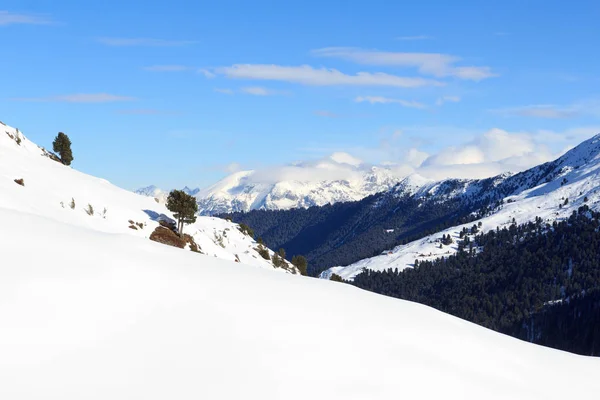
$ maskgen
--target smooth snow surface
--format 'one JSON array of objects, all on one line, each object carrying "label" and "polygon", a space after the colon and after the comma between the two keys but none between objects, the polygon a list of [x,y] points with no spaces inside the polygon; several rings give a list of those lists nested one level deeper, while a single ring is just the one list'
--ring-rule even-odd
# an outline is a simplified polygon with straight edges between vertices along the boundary
[{"label": "smooth snow surface", "polygon": [[600,359],[586,358],[522,342],[450,316],[421,305],[376,295],[339,283],[275,273],[172,248],[129,235],[110,234],[64,224],[42,217],[0,208],[2,256],[0,274],[0,399],[27,399],[277,399],[529,399],[589,398],[600,389]]}]

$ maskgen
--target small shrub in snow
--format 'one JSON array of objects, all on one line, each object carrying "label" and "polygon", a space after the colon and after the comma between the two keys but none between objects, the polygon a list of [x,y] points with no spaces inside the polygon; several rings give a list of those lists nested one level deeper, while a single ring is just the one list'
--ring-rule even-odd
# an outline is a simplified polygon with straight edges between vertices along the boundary
[{"label": "small shrub in snow", "polygon": [[94,214],[94,210],[91,204],[88,204],[87,208],[85,210],[88,215],[93,216]]},{"label": "small shrub in snow", "polygon": [[24,179],[22,178],[18,178],[20,179],[14,179],[14,182],[22,186],[25,186],[24,181]]},{"label": "small shrub in snow", "polygon": [[344,282],[343,278],[335,273],[331,275],[330,280],[333,281],[340,282]]},{"label": "small shrub in snow", "polygon": [[183,237],[184,241],[190,245],[190,249],[192,252],[201,253],[200,248],[197,244],[192,236],[188,234],[184,234]]},{"label": "small shrub in snow", "polygon": [[292,257],[292,263],[299,271],[302,275],[307,275],[307,268],[308,264],[306,259],[304,256],[300,255],[296,255]]},{"label": "small shrub in snow", "polygon": [[137,227],[134,225],[129,225],[129,227],[128,228],[133,230],[137,230]]},{"label": "small shrub in snow", "polygon": [[74,210],[76,205],[75,204],[74,198],[73,197],[70,204],[70,208]]},{"label": "small shrub in snow", "polygon": [[239,226],[239,230],[246,235],[247,235],[253,238],[254,236],[254,231],[247,225],[243,223],[240,223]]},{"label": "small shrub in snow", "polygon": [[270,260],[270,255],[268,249],[264,247],[261,244],[257,250],[257,251],[261,257],[262,257],[266,260]]}]

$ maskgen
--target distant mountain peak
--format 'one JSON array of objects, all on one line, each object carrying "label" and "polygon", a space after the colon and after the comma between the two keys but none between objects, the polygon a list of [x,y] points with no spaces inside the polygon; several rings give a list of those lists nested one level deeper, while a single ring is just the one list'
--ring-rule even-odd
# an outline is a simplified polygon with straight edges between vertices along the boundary
[{"label": "distant mountain peak", "polygon": [[298,163],[272,171],[240,171],[226,177],[210,187],[199,191],[196,195],[199,205],[199,214],[204,215],[214,215],[258,209],[273,210],[283,210],[295,208],[305,208],[341,202],[356,201],[373,194],[387,190],[395,186],[399,179],[390,169],[365,165],[359,160],[345,153],[334,153],[330,158],[311,163]]}]

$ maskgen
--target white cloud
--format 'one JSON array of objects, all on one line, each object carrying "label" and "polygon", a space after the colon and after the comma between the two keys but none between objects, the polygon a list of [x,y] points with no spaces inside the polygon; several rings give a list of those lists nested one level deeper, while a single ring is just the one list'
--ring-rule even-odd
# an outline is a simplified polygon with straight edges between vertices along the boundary
[{"label": "white cloud", "polygon": [[[415,173],[429,179],[440,180],[450,178],[486,178],[506,172],[519,172],[558,157],[571,147],[599,132],[600,127],[582,127],[562,132],[540,131],[528,133],[510,132],[499,129],[492,129],[464,143],[442,148],[433,155],[414,147],[405,149],[401,143],[395,143],[396,148],[356,148],[345,151],[334,151],[331,155],[313,161],[299,162],[292,165],[274,166],[257,170],[249,179],[255,183],[272,184],[279,181],[290,180],[305,182],[316,182],[324,180],[345,180],[352,181],[360,176],[373,165],[362,160],[377,157],[394,157],[386,161],[380,162],[380,166],[388,169],[399,178]],[[562,149],[553,151],[546,145],[546,140],[552,140]],[[320,153],[333,151],[331,149],[321,148],[319,149],[301,149]]]},{"label": "white cloud", "polygon": [[410,88],[428,86],[444,86],[443,82],[415,77],[404,77],[382,73],[360,72],[354,75],[345,74],[335,69],[321,68],[314,68],[308,65],[296,66],[284,66],[268,64],[236,64],[229,67],[216,68],[215,72],[228,78],[235,79],[265,80],[282,81],[313,86],[333,86],[337,85],[356,86],[384,86]]},{"label": "white cloud", "polygon": [[466,178],[482,178],[492,176],[504,172],[518,172],[558,157],[559,153],[554,153],[532,133],[512,133],[499,129],[492,129],[464,145],[448,147],[426,159],[418,170],[419,173],[433,179],[438,179],[451,177]]},{"label": "white cloud", "polygon": [[243,93],[252,95],[257,96],[269,96],[283,94],[283,92],[273,90],[262,87],[244,87],[239,90]]},{"label": "white cloud", "polygon": [[490,110],[494,112],[509,116],[515,116],[550,119],[560,119],[573,118],[586,115],[600,117],[600,101],[594,99],[590,100],[585,100],[567,106],[549,105],[531,105],[512,108]]},{"label": "white cloud", "polygon": [[123,47],[135,46],[156,47],[176,47],[188,45],[197,43],[196,41],[178,40],[171,40],[147,38],[122,38],[106,37],[97,38],[97,41],[102,44],[110,46]]},{"label": "white cloud", "polygon": [[237,172],[241,170],[241,167],[239,163],[233,162],[225,166],[225,172],[232,173],[233,173]]},{"label": "white cloud", "polygon": [[226,88],[215,88],[214,91],[218,93],[230,95],[234,94],[234,91],[232,89]]},{"label": "white cloud", "polygon": [[490,67],[484,66],[455,66],[456,63],[461,60],[460,57],[439,53],[416,53],[394,52],[385,52],[345,47],[333,47],[314,50],[312,53],[316,56],[345,59],[359,64],[370,65],[388,66],[411,67],[417,68],[420,73],[426,75],[432,75],[436,77],[454,77],[459,79],[477,81],[497,76],[497,74],[493,73]]},{"label": "white cloud", "polygon": [[361,160],[345,152],[335,152],[329,156],[316,160],[310,161],[298,162],[292,165],[278,166],[274,166],[257,170],[249,179],[255,183],[271,184],[282,181],[317,182],[331,180],[345,180],[349,181],[358,180],[369,166],[363,164]]},{"label": "white cloud", "polygon": [[433,39],[433,37],[432,36],[424,35],[416,35],[414,36],[403,36],[397,37],[394,39],[401,41],[413,41],[426,40]]},{"label": "white cloud", "polygon": [[436,101],[436,105],[439,106],[441,106],[446,103],[451,102],[460,102],[461,100],[462,99],[458,96],[442,96],[444,97],[439,97]]},{"label": "white cloud", "polygon": [[391,103],[398,104],[404,107],[423,109],[427,108],[426,105],[415,101],[411,101],[399,99],[389,98],[378,96],[359,96],[355,98],[355,102],[361,103],[362,102],[368,102],[371,104],[389,104]]},{"label": "white cloud", "polygon": [[564,108],[552,105],[534,105],[532,106],[527,106],[510,109],[496,110],[495,111],[505,115],[514,116],[528,117],[550,119],[556,119],[571,118],[577,116],[578,114],[576,110],[572,108]]},{"label": "white cloud", "polygon": [[216,77],[216,75],[207,69],[199,69],[198,72],[199,73],[203,75],[204,75],[205,78],[211,79],[215,77]]},{"label": "white cloud", "polygon": [[46,25],[53,24],[53,22],[50,18],[46,16],[33,14],[15,13],[8,11],[4,10],[0,10],[0,26],[4,26],[20,24],[37,25]]},{"label": "white cloud", "polygon": [[114,102],[133,101],[137,98],[126,96],[122,96],[105,93],[97,93],[95,94],[75,94],[54,96],[37,98],[16,98],[12,100],[19,101],[44,102],[56,102],[79,103],[101,103]]}]

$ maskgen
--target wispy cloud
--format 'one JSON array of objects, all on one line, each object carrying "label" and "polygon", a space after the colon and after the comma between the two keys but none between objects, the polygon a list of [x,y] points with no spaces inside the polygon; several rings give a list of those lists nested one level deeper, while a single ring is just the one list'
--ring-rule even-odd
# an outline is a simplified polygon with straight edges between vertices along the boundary
[{"label": "wispy cloud", "polygon": [[196,41],[180,40],[171,40],[148,38],[122,38],[106,37],[97,38],[97,41],[102,44],[110,46],[123,47],[137,46],[156,47],[173,47],[184,46],[193,44],[197,43]]},{"label": "wispy cloud", "polygon": [[404,107],[413,108],[424,109],[428,107],[424,104],[419,102],[400,99],[389,98],[385,97],[377,96],[360,96],[355,98],[355,102],[361,103],[363,102],[367,102],[371,104],[398,104]]},{"label": "wispy cloud", "polygon": [[461,101],[461,98],[458,96],[442,96],[444,97],[440,97],[436,100],[436,104],[437,106],[441,106],[444,104],[449,102],[453,102],[456,103]]},{"label": "wispy cloud", "polygon": [[156,72],[188,72],[193,71],[203,75],[207,78],[214,78],[216,75],[207,69],[184,65],[172,64],[174,65],[155,65],[142,68],[147,71]]},{"label": "wispy cloud", "polygon": [[226,88],[215,88],[214,91],[218,93],[230,95],[234,94],[234,91],[232,89]]},{"label": "wispy cloud", "polygon": [[446,77],[453,77],[464,80],[480,81],[489,78],[499,76],[487,66],[456,66],[455,64],[462,59],[456,56],[438,53],[420,53],[386,52],[346,47],[331,47],[314,50],[311,54],[321,57],[338,58],[348,60],[360,64],[368,65],[389,66],[412,67],[416,68],[421,74],[434,76],[439,78]]},{"label": "wispy cloud", "polygon": [[267,96],[278,95],[287,94],[284,92],[269,89],[262,87],[258,87],[254,86],[256,87],[244,87],[240,89],[240,92],[256,96]]},{"label": "wispy cloud", "polygon": [[410,88],[429,86],[444,86],[443,82],[416,77],[404,77],[383,73],[360,72],[354,75],[349,75],[334,69],[322,68],[314,68],[308,65],[296,66],[286,66],[267,64],[236,64],[229,67],[222,67],[214,69],[216,73],[232,79],[269,80],[276,81],[282,81],[313,86],[333,86],[337,85],[356,86],[384,86]]},{"label": "wispy cloud", "polygon": [[45,97],[33,98],[13,98],[12,100],[16,101],[39,102],[56,102],[79,103],[103,103],[114,102],[133,101],[137,98],[126,96],[122,96],[105,93],[97,93],[95,94],[74,94]]},{"label": "wispy cloud", "polygon": [[530,106],[512,110],[511,112],[515,115],[527,117],[554,119],[571,118],[577,116],[578,114],[575,110],[571,109],[565,109],[558,107],[550,105],[537,105],[535,106]]},{"label": "wispy cloud", "polygon": [[204,75],[205,78],[211,79],[215,77],[216,77],[216,75],[207,69],[201,68],[203,69],[198,69],[197,72],[203,75]]},{"label": "wispy cloud", "polygon": [[414,36],[404,36],[396,37],[395,40],[404,41],[410,41],[429,40],[434,38],[432,36],[424,35],[416,35]]},{"label": "wispy cloud", "polygon": [[52,24],[55,22],[47,16],[43,15],[33,14],[20,13],[16,13],[4,10],[0,10],[0,26],[4,26],[20,24],[39,25],[45,25]]}]

